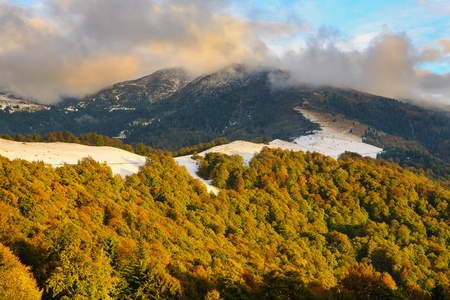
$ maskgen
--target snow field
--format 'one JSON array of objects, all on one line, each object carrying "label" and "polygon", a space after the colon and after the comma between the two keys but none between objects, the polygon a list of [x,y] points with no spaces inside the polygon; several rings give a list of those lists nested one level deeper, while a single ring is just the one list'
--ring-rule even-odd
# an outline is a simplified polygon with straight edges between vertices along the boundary
[{"label": "snow field", "polygon": [[363,156],[368,156],[374,158],[384,149],[371,145],[362,142],[362,138],[350,132],[351,127],[345,127],[341,124],[337,123],[337,124],[327,121],[318,114],[302,109],[297,108],[297,110],[307,118],[313,122],[320,124],[322,130],[316,132],[312,135],[302,136],[295,139],[294,142],[297,144],[309,147],[320,153],[331,156],[336,160],[340,154],[346,151],[355,152]]},{"label": "snow field", "polygon": [[140,166],[145,165],[146,158],[127,151],[111,147],[97,147],[68,143],[24,143],[0,139],[0,155],[4,156],[12,160],[17,158],[29,161],[42,161],[55,167],[61,166],[65,164],[77,164],[79,160],[87,157],[91,157],[98,162],[105,162],[111,167],[113,174],[119,174],[123,177],[138,172]]}]

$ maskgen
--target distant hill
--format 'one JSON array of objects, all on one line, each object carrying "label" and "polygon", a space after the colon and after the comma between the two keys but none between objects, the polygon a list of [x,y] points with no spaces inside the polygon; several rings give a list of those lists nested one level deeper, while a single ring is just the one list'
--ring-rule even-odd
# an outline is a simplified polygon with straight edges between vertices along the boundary
[{"label": "distant hill", "polygon": [[50,109],[50,106],[40,104],[25,100],[19,97],[15,96],[11,93],[0,91],[0,110],[4,112],[10,113],[19,112],[34,112],[42,110]]},{"label": "distant hill", "polygon": [[94,132],[111,137],[121,138],[125,143],[134,144],[141,142],[152,147],[173,150],[210,141],[219,137],[224,137],[231,141],[240,139],[249,140],[258,137],[291,140],[319,127],[296,111],[295,107],[342,115],[351,120],[359,121],[372,127],[365,134],[366,140],[378,146],[423,151],[446,162],[450,162],[450,119],[447,113],[429,110],[391,99],[352,90],[327,87],[289,86],[289,73],[278,69],[262,68],[250,68],[243,65],[233,65],[214,73],[192,78],[181,69],[165,69],[139,79],[119,83],[80,100],[68,100],[44,110],[31,112],[23,111],[0,111],[0,133],[14,135],[18,133],[25,135],[37,133],[43,135],[56,131],[67,130],[77,135],[86,132]]}]

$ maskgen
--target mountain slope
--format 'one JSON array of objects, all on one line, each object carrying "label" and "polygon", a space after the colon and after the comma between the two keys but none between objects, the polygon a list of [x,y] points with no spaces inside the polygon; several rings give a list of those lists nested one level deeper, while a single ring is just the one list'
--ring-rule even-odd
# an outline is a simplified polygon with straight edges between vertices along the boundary
[{"label": "mountain slope", "polygon": [[223,136],[230,140],[254,138],[260,136],[268,136],[275,138],[290,139],[318,127],[296,112],[293,107],[301,102],[304,92],[298,93],[294,90],[273,90],[270,81],[270,76],[276,76],[279,70],[248,70],[244,66],[238,65],[225,69],[213,74],[198,78],[169,98],[154,105],[149,113],[154,114],[157,121],[133,129],[128,136],[127,141],[139,139],[146,144],[163,147],[173,147],[174,144],[187,145],[205,142]]},{"label": "mountain slope", "polygon": [[134,80],[117,83],[112,86],[82,100],[77,106],[85,106],[95,102],[96,105],[102,105],[99,103],[103,102],[103,108],[107,108],[111,105],[128,105],[135,107],[141,104],[145,104],[157,102],[170,96],[190,82],[190,77],[184,70],[173,68],[160,70],[150,75]]},{"label": "mountain slope", "polygon": [[10,93],[0,91],[0,110],[9,113],[19,112],[23,111],[28,112],[34,112],[51,108],[47,105],[39,104],[16,97]]},{"label": "mountain slope", "polygon": [[289,74],[280,70],[264,68],[251,68],[241,65],[233,65],[217,72],[192,79],[181,69],[162,70],[137,80],[122,82],[79,101],[67,101],[50,109],[34,112],[0,112],[0,132],[12,135],[19,133],[23,135],[37,133],[41,135],[56,131],[68,130],[77,135],[87,132],[95,132],[112,137],[119,137],[126,143],[136,144],[140,142],[153,147],[173,150],[210,141],[221,136],[231,141],[240,139],[247,140],[264,136],[274,139],[292,140],[320,127],[297,112],[294,107],[300,107],[316,111],[342,115],[351,120],[362,122],[370,126],[365,135],[367,140],[381,147],[390,147],[408,145],[408,150],[421,151],[444,162],[450,162],[450,117],[444,113],[428,110],[390,99],[351,90],[327,87],[289,86]]},{"label": "mountain slope", "polygon": [[31,162],[36,161],[43,162],[54,167],[59,167],[68,164],[76,164],[83,159],[89,157],[101,163],[106,163],[112,170],[113,174],[118,174],[124,177],[138,172],[140,166],[145,164],[146,158],[127,151],[111,147],[97,147],[82,145],[71,143],[27,143],[11,141],[0,139],[0,155],[12,159],[23,159]]},{"label": "mountain slope", "polygon": [[294,111],[292,107],[299,104],[303,98],[308,98],[311,91],[299,91],[291,89],[277,90],[272,88],[270,78],[281,74],[279,70],[265,69],[253,70],[241,65],[235,65],[215,73],[199,77],[187,83],[187,75],[179,70],[163,70],[141,79],[121,83],[79,101],[67,101],[47,111],[30,114],[24,113],[2,114],[0,124],[0,132],[13,135],[19,132],[24,135],[36,133],[43,135],[53,131],[68,130],[77,135],[84,132],[95,132],[113,137],[118,136],[123,137],[127,143],[143,142],[151,146],[172,149],[208,141],[223,136],[233,140],[238,139],[248,139],[261,136],[269,136],[273,138],[292,138],[318,127]]},{"label": "mountain slope", "polygon": [[436,111],[429,110],[395,100],[351,90],[333,89],[329,88],[322,91],[317,95],[310,99],[310,103],[315,107],[328,112],[340,113],[351,119],[358,120],[379,130],[393,135],[402,137],[406,140],[419,142],[422,145],[432,154],[436,154],[444,160],[450,160],[450,117],[450,112]]}]

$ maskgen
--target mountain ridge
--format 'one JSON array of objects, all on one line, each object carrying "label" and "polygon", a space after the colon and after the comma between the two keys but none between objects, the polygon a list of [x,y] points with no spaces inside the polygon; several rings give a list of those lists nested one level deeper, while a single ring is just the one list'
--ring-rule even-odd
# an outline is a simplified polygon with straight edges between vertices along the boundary
[{"label": "mountain ridge", "polygon": [[[171,95],[190,82],[190,77],[187,72],[180,68],[169,68],[165,69],[159,70],[151,74],[134,80],[130,80],[117,83],[90,96],[84,97],[82,101],[91,101],[99,98],[103,100],[115,97],[117,101],[128,102],[130,97],[143,96],[138,99],[144,101],[155,102]],[[119,95],[116,94],[119,89]]]},{"label": "mountain ridge", "polygon": [[71,101],[54,106],[49,109],[32,113],[25,112],[1,113],[0,132],[11,135],[46,134],[56,131],[67,130],[77,135],[82,133],[93,132],[111,137],[121,137],[125,143],[134,144],[141,142],[155,148],[172,150],[207,142],[220,137],[230,140],[249,140],[259,137],[290,140],[319,128],[318,126],[295,111],[294,107],[304,107],[315,110],[344,115],[350,119],[362,122],[372,127],[366,139],[383,147],[393,143],[386,140],[386,135],[376,136],[379,131],[422,145],[432,154],[450,162],[450,154],[445,150],[450,144],[450,118],[443,113],[429,110],[394,100],[353,90],[328,87],[296,86],[291,84],[288,71],[270,68],[254,68],[237,64],[209,74],[191,78],[183,69],[165,69],[137,79],[118,83],[95,94],[78,101]]}]

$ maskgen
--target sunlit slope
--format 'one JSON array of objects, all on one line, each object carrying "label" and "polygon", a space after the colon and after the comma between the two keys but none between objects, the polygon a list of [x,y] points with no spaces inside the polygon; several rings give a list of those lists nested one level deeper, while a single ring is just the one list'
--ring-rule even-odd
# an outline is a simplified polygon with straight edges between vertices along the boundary
[{"label": "sunlit slope", "polygon": [[75,164],[83,158],[89,157],[101,163],[105,162],[112,170],[114,174],[119,174],[123,177],[137,172],[140,166],[145,163],[146,158],[127,151],[111,147],[98,147],[69,143],[26,143],[11,141],[0,139],[0,155],[4,156],[10,159],[14,159],[18,158],[32,162],[35,161],[41,161],[56,167],[66,164]]}]

